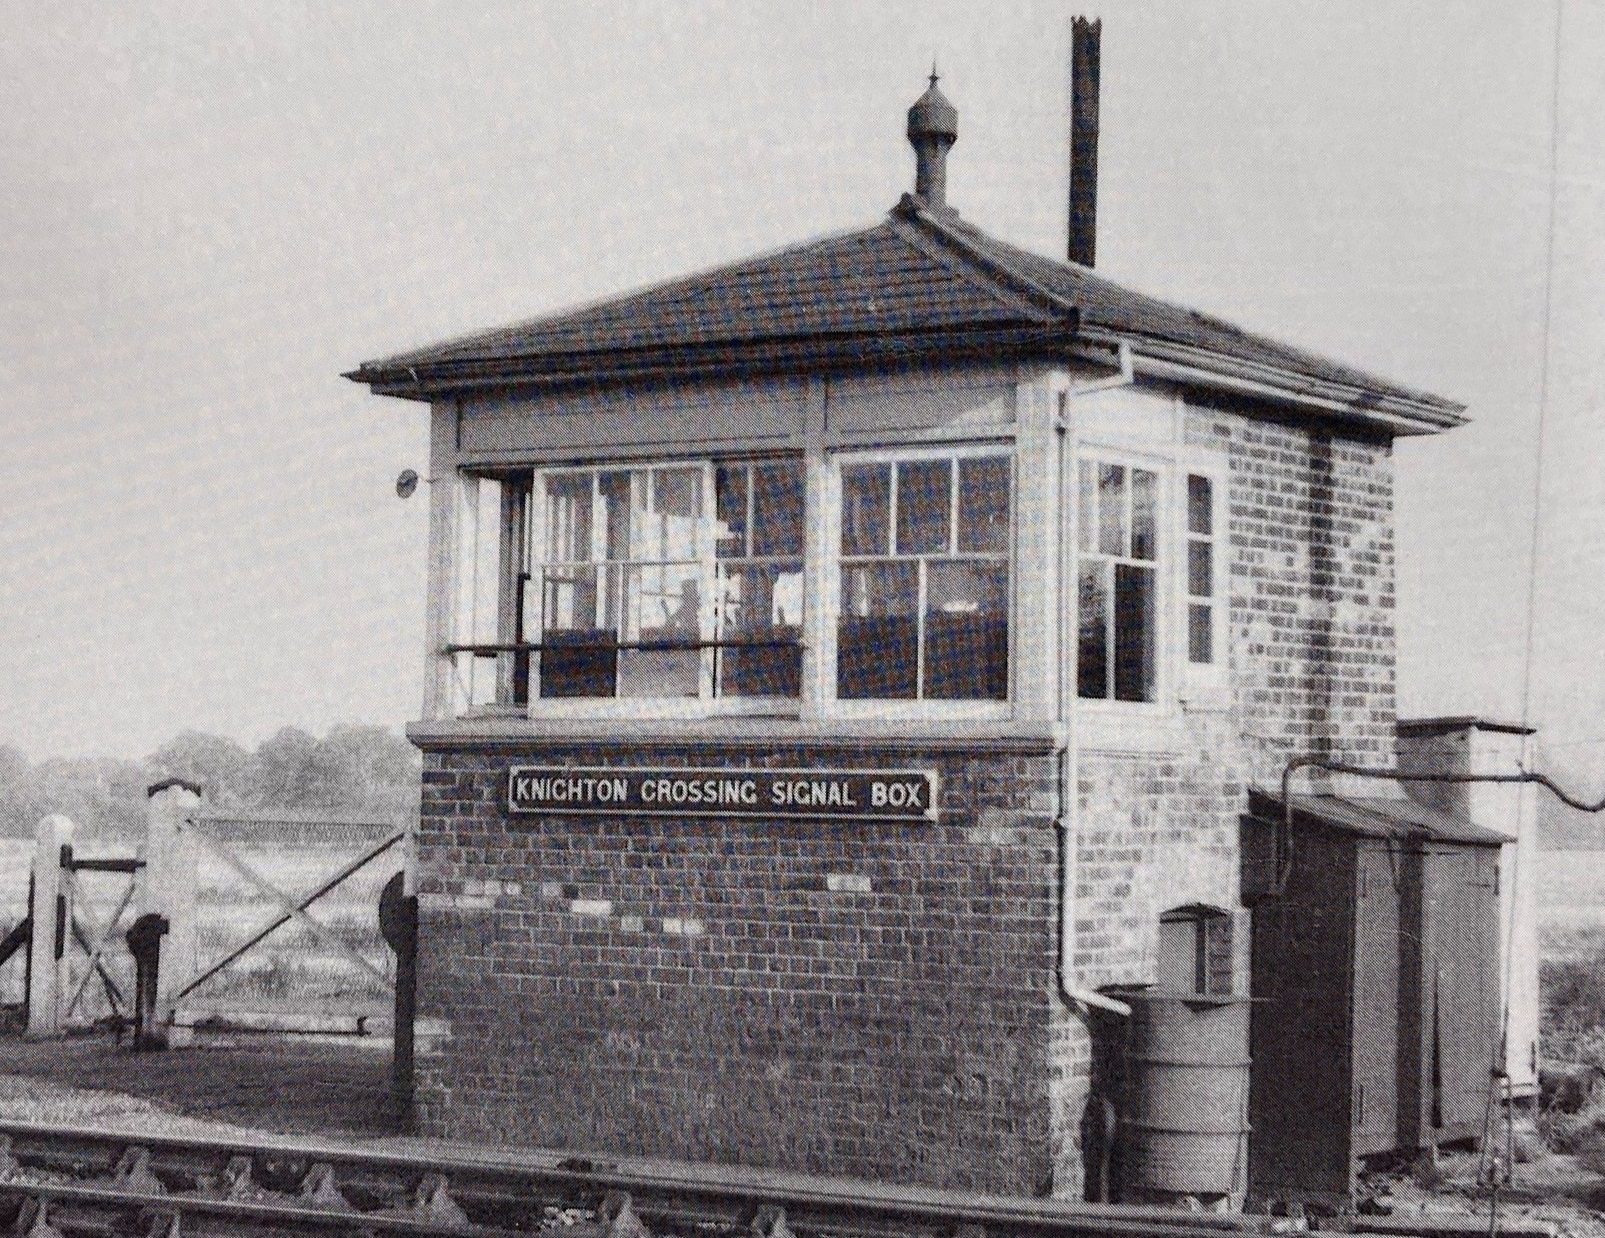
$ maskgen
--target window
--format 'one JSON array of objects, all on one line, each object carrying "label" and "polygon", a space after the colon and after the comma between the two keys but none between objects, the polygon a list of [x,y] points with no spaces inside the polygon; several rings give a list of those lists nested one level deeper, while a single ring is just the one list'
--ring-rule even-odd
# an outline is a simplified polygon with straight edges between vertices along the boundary
[{"label": "window", "polygon": [[520,633],[538,632],[537,695],[542,698],[623,698],[798,697],[802,598],[803,468],[794,460],[653,465],[639,468],[558,470],[536,475],[540,532],[528,540],[535,552],[520,578],[529,581],[520,600]]},{"label": "window", "polygon": [[1085,458],[1079,463],[1078,650],[1078,694],[1081,698],[1142,702],[1156,701],[1158,678],[1157,655],[1159,480],[1158,473],[1144,468]]},{"label": "window", "polygon": [[1187,477],[1187,537],[1188,661],[1196,666],[1215,662],[1214,613],[1214,501],[1212,480],[1205,476],[1194,474]]},{"label": "window", "polygon": [[1006,701],[1009,689],[1009,616],[1012,532],[1012,463],[1009,454],[946,454],[842,464],[836,695],[838,699]]}]

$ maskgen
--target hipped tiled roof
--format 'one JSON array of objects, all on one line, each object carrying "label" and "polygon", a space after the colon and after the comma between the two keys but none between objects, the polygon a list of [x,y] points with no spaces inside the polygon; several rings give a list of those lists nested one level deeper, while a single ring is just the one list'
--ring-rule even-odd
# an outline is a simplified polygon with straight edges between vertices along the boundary
[{"label": "hipped tiled roof", "polygon": [[1459,424],[1463,407],[1240,329],[1221,320],[1132,291],[1078,266],[1046,259],[990,237],[947,210],[932,210],[907,197],[882,223],[863,230],[806,243],[584,307],[365,363],[347,376],[381,393],[427,399],[443,393],[535,384],[861,364],[940,357],[1064,356],[1099,348],[1107,356],[1123,342],[1138,356],[1224,383],[1254,382],[1402,432],[1425,432]]}]

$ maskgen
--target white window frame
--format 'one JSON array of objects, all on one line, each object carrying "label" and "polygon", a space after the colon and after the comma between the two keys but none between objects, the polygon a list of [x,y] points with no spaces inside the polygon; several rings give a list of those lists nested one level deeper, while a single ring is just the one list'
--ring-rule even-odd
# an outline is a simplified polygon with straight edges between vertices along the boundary
[{"label": "white window frame", "polygon": [[[717,584],[720,563],[711,531],[717,519],[715,471],[722,466],[794,463],[805,476],[807,463],[801,452],[783,452],[661,457],[540,463],[530,468],[527,560],[533,587],[538,583],[546,542],[546,480],[553,475],[581,473],[627,473],[695,469],[701,471],[702,519],[698,525],[696,552],[702,588],[709,591],[699,608],[699,639],[710,640],[717,629]],[[592,718],[691,719],[721,715],[798,717],[807,689],[803,684],[798,697],[715,696],[713,649],[700,650],[699,693],[696,697],[637,697],[605,696],[541,697],[538,654],[531,653],[527,714],[530,718]],[[804,500],[803,518],[803,550],[798,556],[804,581],[803,613],[799,633],[799,657],[807,638],[806,533],[811,515]],[[525,640],[538,644],[544,637],[544,627],[525,632]],[[592,550],[605,533],[593,515]],[[545,607],[537,595],[535,614],[540,616]],[[505,589],[514,576],[508,574],[503,583]]]},{"label": "white window frame", "polygon": [[[1074,708],[1095,717],[1157,718],[1174,713],[1179,705],[1218,706],[1229,691],[1229,510],[1227,462],[1217,453],[1182,447],[1170,453],[1140,448],[1101,438],[1077,440],[1071,477],[1075,491],[1065,497],[1068,508],[1075,513],[1066,531],[1071,538],[1070,573],[1063,586],[1076,598],[1081,564],[1079,494],[1080,464],[1085,461],[1145,469],[1158,475],[1156,534],[1155,696],[1151,702],[1082,697],[1079,693],[1079,611],[1072,605],[1070,628],[1064,635],[1071,673],[1066,680]],[[1205,476],[1211,484],[1212,600],[1211,663],[1192,663],[1189,654],[1188,529],[1187,488],[1189,475]]]},{"label": "white window frame", "polygon": [[[1102,442],[1078,440],[1070,480],[1072,491],[1065,496],[1065,504],[1074,514],[1069,532],[1071,536],[1070,574],[1063,584],[1072,599],[1070,627],[1064,638],[1072,672],[1066,681],[1075,710],[1129,716],[1166,714],[1173,708],[1178,680],[1175,652],[1175,498],[1177,464],[1175,458]],[[1082,560],[1080,506],[1080,468],[1086,462],[1119,465],[1128,469],[1143,469],[1156,475],[1155,533],[1156,551],[1153,567],[1155,576],[1154,693],[1153,700],[1135,701],[1080,696],[1080,632],[1079,583]]]},{"label": "white window frame", "polygon": [[[1215,457],[1205,458],[1196,453],[1185,453],[1175,464],[1178,503],[1176,536],[1180,539],[1176,561],[1175,587],[1178,599],[1180,695],[1183,702],[1204,705],[1217,704],[1229,690],[1230,643],[1228,637],[1230,606],[1228,472],[1224,462]],[[1194,663],[1190,656],[1190,607],[1194,602],[1189,587],[1187,541],[1192,540],[1188,524],[1188,480],[1191,475],[1207,478],[1211,487],[1211,630],[1212,660],[1208,663]]]},{"label": "white window frame", "polygon": [[[819,627],[827,647],[819,662],[821,703],[827,715],[850,720],[865,717],[922,720],[1005,720],[1012,717],[1018,695],[1020,562],[1019,557],[1019,454],[1014,439],[878,447],[870,449],[839,447],[827,452],[827,512],[822,573],[823,596],[815,600],[823,611]],[[843,561],[841,550],[843,466],[1005,457],[1010,469],[1007,611],[1008,633],[1008,670],[1005,700],[839,698],[837,660]],[[952,512],[956,537],[957,507]]]}]

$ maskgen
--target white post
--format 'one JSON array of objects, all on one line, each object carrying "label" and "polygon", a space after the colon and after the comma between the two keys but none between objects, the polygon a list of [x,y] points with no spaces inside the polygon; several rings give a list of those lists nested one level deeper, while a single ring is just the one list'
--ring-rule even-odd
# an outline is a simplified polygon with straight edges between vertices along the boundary
[{"label": "white post", "polygon": [[430,721],[448,720],[461,715],[470,704],[467,677],[458,673],[459,658],[441,652],[446,645],[473,640],[471,617],[474,600],[471,586],[478,506],[478,480],[459,473],[456,446],[458,411],[455,401],[433,406],[431,437],[431,504],[426,625],[428,645],[426,657],[424,719]]},{"label": "white post", "polygon": [[198,877],[198,851],[186,820],[200,804],[200,788],[177,778],[149,787],[143,900],[139,912],[159,914],[167,919],[169,928],[161,943],[156,1018],[168,1025],[167,1042],[171,1047],[181,1047],[189,1042],[191,1031],[174,1026],[179,990],[198,971],[196,908]]},{"label": "white post", "polygon": [[30,944],[27,1035],[33,1037],[50,1036],[61,1032],[68,984],[68,960],[72,911],[70,881],[64,880],[61,859],[62,850],[71,844],[74,828],[72,821],[61,815],[50,815],[40,820],[35,829],[36,846],[32,863],[33,891],[31,907],[32,927]]}]

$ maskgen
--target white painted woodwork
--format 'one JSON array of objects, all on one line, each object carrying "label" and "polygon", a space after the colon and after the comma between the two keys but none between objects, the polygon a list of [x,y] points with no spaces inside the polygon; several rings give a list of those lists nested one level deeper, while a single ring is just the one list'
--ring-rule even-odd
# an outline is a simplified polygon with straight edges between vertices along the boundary
[{"label": "white painted woodwork", "polygon": [[199,967],[197,909],[199,866],[196,846],[186,821],[200,805],[200,797],[186,787],[174,784],[148,797],[142,913],[155,913],[168,919],[168,931],[161,941],[156,1010],[157,1021],[168,1026],[168,1045],[180,1048],[191,1036],[190,1030],[174,1026],[179,990],[197,974]]},{"label": "white painted woodwork", "polygon": [[[34,857],[32,863],[32,930],[30,939],[27,1036],[36,1037],[55,1035],[62,1030],[68,993],[68,967],[70,934],[58,953],[57,926],[72,924],[71,886],[60,866],[61,849],[72,842],[75,827],[68,818],[54,813],[41,819],[36,825]],[[67,899],[64,918],[57,915],[58,897]]]},{"label": "white painted woodwork", "polygon": [[423,719],[440,720],[458,716],[458,678],[454,659],[440,651],[455,640],[461,597],[460,570],[463,564],[460,548],[463,524],[470,523],[474,506],[467,491],[477,489],[477,482],[459,474],[457,447],[457,412],[455,403],[447,402],[432,407],[430,466],[430,525]]},{"label": "white painted woodwork", "polygon": [[974,368],[833,376],[827,382],[825,430],[828,441],[895,443],[906,433],[935,430],[959,436],[1006,431],[1015,424],[1015,378],[1012,367],[980,367]]},{"label": "white painted woodwork", "polygon": [[812,720],[823,716],[834,693],[835,668],[833,628],[836,620],[830,565],[833,547],[830,540],[837,522],[832,518],[829,461],[823,446],[826,390],[824,379],[817,379],[809,384],[806,419],[804,561],[804,601],[800,717]]},{"label": "white painted woodwork", "polygon": [[1144,386],[1132,386],[1107,389],[1079,395],[1072,394],[1070,405],[1076,439],[1080,442],[1137,448],[1167,449],[1178,442],[1179,401],[1171,390]]},{"label": "white painted woodwork", "polygon": [[1016,388],[1015,559],[1012,576],[1014,595],[1010,626],[1014,711],[1015,718],[1050,720],[1057,714],[1055,666],[1059,647],[1056,587],[1058,498],[1057,459],[1052,403],[1046,374],[1023,379]]},{"label": "white painted woodwork", "polygon": [[705,451],[735,441],[798,446],[805,423],[808,380],[799,376],[755,380],[705,381],[689,385],[609,386],[466,402],[463,409],[460,445],[461,459],[470,463],[567,458],[582,454],[606,458],[627,447],[680,453]]}]

